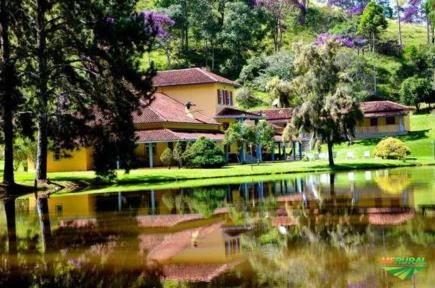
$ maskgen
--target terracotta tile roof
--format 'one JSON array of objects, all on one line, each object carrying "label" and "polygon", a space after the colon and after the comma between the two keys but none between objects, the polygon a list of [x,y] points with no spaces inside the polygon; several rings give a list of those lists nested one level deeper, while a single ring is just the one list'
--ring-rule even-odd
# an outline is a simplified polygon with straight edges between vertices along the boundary
[{"label": "terracotta tile roof", "polygon": [[153,79],[153,83],[155,87],[175,86],[182,85],[202,84],[211,83],[221,83],[231,85],[237,87],[241,86],[235,82],[213,73],[201,68],[189,68],[187,69],[181,69],[173,70],[159,71]]},{"label": "terracotta tile roof", "polygon": [[181,141],[193,141],[198,139],[201,137],[205,137],[211,140],[216,141],[222,141],[224,138],[224,134],[220,132],[216,131],[216,133],[212,132],[198,132],[180,131],[176,131],[168,129],[156,129],[154,130],[144,130],[136,131],[137,143],[156,142],[168,142],[180,140]]},{"label": "terracotta tile roof", "polygon": [[265,117],[265,119],[271,122],[281,123],[283,120],[287,122],[291,119],[293,111],[293,108],[270,108],[272,109],[267,109],[255,111],[251,111],[254,112],[259,113]]},{"label": "terracotta tile roof", "polygon": [[197,111],[190,113],[187,109],[184,104],[162,93],[154,93],[154,100],[147,106],[141,108],[140,112],[135,112],[133,115],[133,120],[135,124],[147,123],[170,122],[203,124],[201,123],[214,124],[219,125],[214,119],[210,118],[202,113]]},{"label": "terracotta tile roof", "polygon": [[397,103],[390,101],[367,101],[365,102],[361,102],[360,105],[362,111],[366,117],[375,116],[389,116],[400,115],[414,109],[411,107],[407,106]]},{"label": "terracotta tile roof", "polygon": [[260,113],[251,112],[229,107],[225,107],[225,108],[220,111],[220,112],[216,114],[215,118],[217,119],[222,118],[239,118],[241,117],[249,119],[258,119],[263,118]]},{"label": "terracotta tile roof", "polygon": [[368,217],[368,222],[373,225],[397,225],[402,224],[410,220],[415,217],[415,213],[411,211],[411,212],[400,213],[394,214],[389,213],[375,214],[369,214]]},{"label": "terracotta tile roof", "polygon": [[[153,227],[172,227],[185,222],[203,219],[203,215],[196,213],[194,214],[188,214],[180,215],[176,214],[158,215],[141,215],[136,217],[139,226],[148,228]],[[213,215],[217,215],[224,214],[228,212],[228,208],[219,208],[214,211]]]},{"label": "terracotta tile roof", "polygon": [[[139,236],[140,244],[140,250],[143,252],[148,251],[147,258],[161,262],[167,261],[189,247],[192,247],[193,241],[197,241],[201,246],[201,240],[205,237],[221,229],[224,222],[217,223],[202,227],[185,230],[173,233],[165,234],[161,241],[157,242],[155,237],[151,234],[143,234]],[[150,245],[157,244],[154,246]]]},{"label": "terracotta tile roof", "polygon": [[174,280],[178,280],[194,282],[211,282],[215,278],[227,271],[231,269],[235,265],[227,264],[171,264],[163,266],[163,273],[165,278]]}]

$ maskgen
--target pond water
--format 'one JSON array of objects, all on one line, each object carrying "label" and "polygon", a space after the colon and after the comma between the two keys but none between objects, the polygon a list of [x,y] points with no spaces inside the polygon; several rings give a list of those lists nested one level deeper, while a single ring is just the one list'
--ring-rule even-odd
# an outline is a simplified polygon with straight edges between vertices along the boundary
[{"label": "pond water", "polygon": [[[318,174],[288,175],[277,181],[243,183],[168,190],[150,190],[101,194],[52,195],[48,198],[35,199],[34,195],[5,200],[0,205],[0,287],[247,287],[414,287],[435,287],[435,167]],[[396,276],[382,268],[392,257],[412,257],[423,267],[411,277],[409,270],[396,272]]]}]

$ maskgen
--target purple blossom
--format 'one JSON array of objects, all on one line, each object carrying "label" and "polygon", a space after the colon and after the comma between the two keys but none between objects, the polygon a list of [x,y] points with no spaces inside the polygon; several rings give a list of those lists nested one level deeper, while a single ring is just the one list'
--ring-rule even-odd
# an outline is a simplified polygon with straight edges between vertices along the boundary
[{"label": "purple blossom", "polygon": [[404,9],[403,15],[401,18],[402,21],[407,22],[419,22],[423,21],[422,7],[420,6],[423,4],[421,0],[409,0],[408,4]]},{"label": "purple blossom", "polygon": [[332,40],[333,40],[341,44],[342,46],[350,48],[358,48],[363,47],[366,43],[367,42],[364,38],[360,36],[352,37],[341,35],[336,34],[322,33],[323,34],[319,34],[315,42],[316,45],[320,46],[324,45],[327,41]]},{"label": "purple blossom", "polygon": [[363,12],[367,4],[368,3],[363,3],[361,4],[360,4],[354,7],[349,8],[347,11],[348,14],[351,15],[361,15]]},{"label": "purple blossom", "polygon": [[142,17],[143,15],[144,21],[146,26],[151,28],[153,32],[155,32],[157,37],[160,38],[165,38],[169,35],[166,29],[169,26],[173,26],[175,23],[175,21],[165,14],[152,11],[143,11],[140,13]]}]

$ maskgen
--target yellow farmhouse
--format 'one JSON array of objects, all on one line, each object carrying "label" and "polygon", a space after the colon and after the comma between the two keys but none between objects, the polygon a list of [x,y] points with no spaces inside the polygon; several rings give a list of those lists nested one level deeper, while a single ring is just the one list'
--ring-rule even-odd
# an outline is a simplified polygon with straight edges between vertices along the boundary
[{"label": "yellow farmhouse", "polygon": [[[217,142],[222,142],[225,130],[232,123],[237,121],[255,124],[259,119],[264,119],[270,123],[276,132],[275,141],[278,145],[278,153],[275,157],[275,149],[272,149],[271,160],[282,159],[300,160],[306,148],[302,141],[290,145],[291,157],[286,152],[286,146],[279,135],[287,123],[292,119],[292,108],[274,108],[258,111],[245,111],[235,108],[235,91],[240,85],[235,82],[201,68],[172,70],[158,72],[152,81],[156,90],[152,103],[133,115],[133,120],[136,128],[137,144],[136,152],[137,160],[137,167],[150,167],[161,166],[160,156],[167,147],[172,148],[175,143],[194,141],[202,136]],[[410,130],[409,117],[411,108],[391,101],[371,101],[361,103],[361,108],[364,114],[364,119],[358,125],[356,131],[356,138],[364,138],[405,134]],[[68,152],[69,157],[61,157],[63,153],[48,152],[48,172],[73,171],[81,171],[92,170],[94,166],[92,148],[82,147],[76,150]],[[253,161],[246,151],[247,147],[227,147],[221,144],[222,148],[228,160]],[[256,160],[262,160],[262,152],[261,147],[255,147]],[[31,170],[35,166],[29,160],[28,166]]]}]

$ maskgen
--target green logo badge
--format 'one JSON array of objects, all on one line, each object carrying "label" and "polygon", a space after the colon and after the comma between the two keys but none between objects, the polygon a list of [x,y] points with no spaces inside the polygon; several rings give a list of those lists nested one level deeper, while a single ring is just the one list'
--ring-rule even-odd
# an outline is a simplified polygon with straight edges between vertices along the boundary
[{"label": "green logo badge", "polygon": [[425,261],[424,257],[383,257],[380,262],[382,265],[382,269],[383,269],[392,275],[396,276],[402,280],[407,280],[411,278],[415,273],[424,269],[427,265],[426,261]]}]

